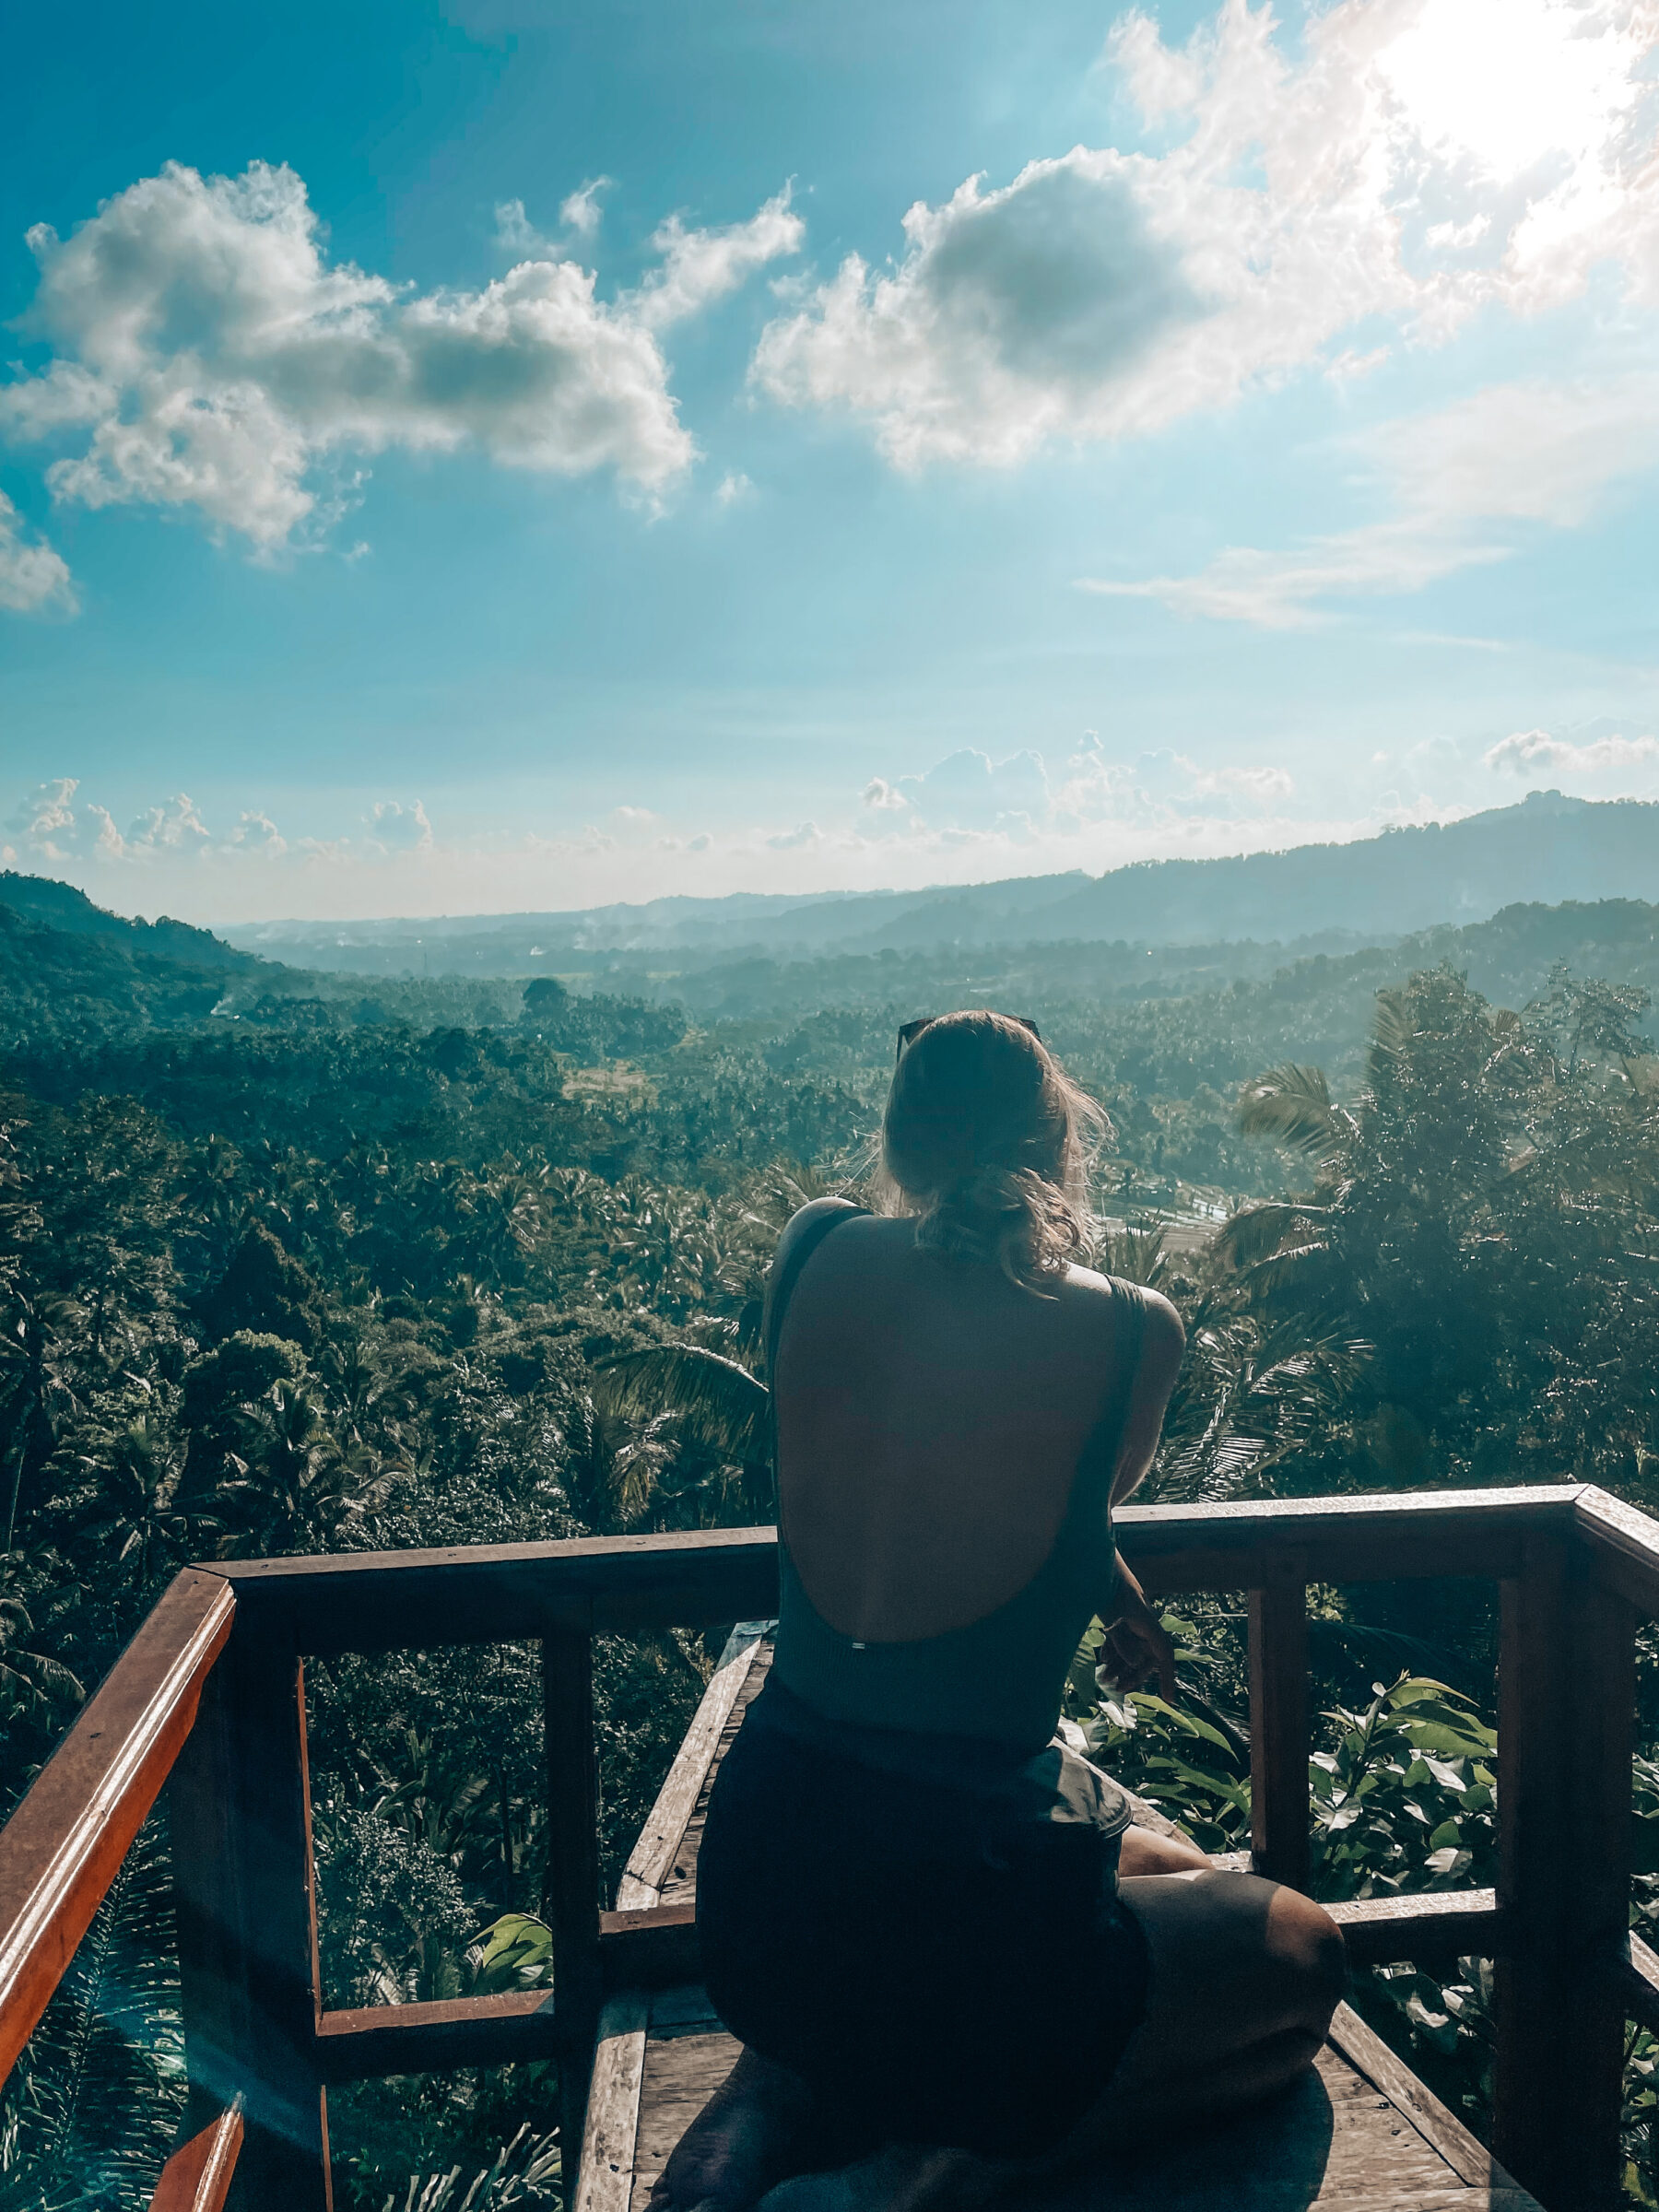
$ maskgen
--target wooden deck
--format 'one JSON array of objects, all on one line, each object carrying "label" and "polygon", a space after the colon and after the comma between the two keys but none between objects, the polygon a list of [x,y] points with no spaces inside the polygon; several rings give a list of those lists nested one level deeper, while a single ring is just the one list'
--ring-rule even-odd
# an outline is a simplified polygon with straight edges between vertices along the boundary
[{"label": "wooden deck", "polygon": [[[1340,2006],[1315,2074],[1289,2093],[1240,2119],[1089,2174],[999,2189],[995,2212],[1541,2212],[1455,2116],[1432,2096],[1347,2005]],[[733,2065],[738,2047],[714,2017],[700,1987],[618,1994],[601,2018],[575,2212],[641,2212],[676,2143]],[[703,1820],[715,1771],[771,1661],[767,1624],[747,1622],[735,1630],[618,1888],[618,1910],[693,1901]],[[890,2151],[837,2175],[806,2176],[781,2185],[764,2200],[764,2212],[877,2212],[916,2200],[924,2154]],[[921,2198],[932,2212],[946,2212],[954,2193],[947,2177]],[[1169,1826],[1147,1806],[1136,1813],[1152,1827]]]}]

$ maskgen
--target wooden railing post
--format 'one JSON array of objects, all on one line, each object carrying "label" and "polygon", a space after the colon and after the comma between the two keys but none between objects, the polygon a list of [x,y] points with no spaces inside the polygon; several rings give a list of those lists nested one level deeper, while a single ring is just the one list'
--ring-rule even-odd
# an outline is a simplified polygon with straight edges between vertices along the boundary
[{"label": "wooden railing post", "polygon": [[555,2022],[559,2052],[559,2118],[563,2189],[566,2205],[574,2203],[591,2065],[602,1999],[600,1944],[596,1769],[594,1727],[592,1640],[587,1627],[559,1625],[544,1632],[542,1650],[545,1755],[547,1778],[548,1835],[546,1907],[554,1944]]},{"label": "wooden railing post", "polygon": [[1249,1593],[1252,1815],[1253,1856],[1256,1872],[1304,1892],[1310,1878],[1311,1798],[1305,1574],[1300,1561],[1293,1553],[1274,1565],[1269,1582]]},{"label": "wooden railing post", "polygon": [[1610,1969],[1628,1928],[1635,1616],[1628,1602],[1594,1586],[1583,1548],[1553,1536],[1535,1536],[1525,1542],[1521,1576],[1502,1583],[1498,1782],[1500,1847],[1499,1900],[1510,1938],[1508,1955],[1496,1961],[1497,2057],[1493,2146],[1496,2156],[1552,2212],[1611,2212],[1623,2204],[1619,2135],[1625,2023],[1622,1995]]},{"label": "wooden railing post", "polygon": [[246,2132],[229,2200],[238,2212],[331,2212],[325,2102],[314,2053],[318,2000],[301,1672],[291,1636],[243,1613],[204,1693],[199,1716],[169,1783],[186,2064],[191,2093],[186,2127],[200,2126],[241,2096]]}]

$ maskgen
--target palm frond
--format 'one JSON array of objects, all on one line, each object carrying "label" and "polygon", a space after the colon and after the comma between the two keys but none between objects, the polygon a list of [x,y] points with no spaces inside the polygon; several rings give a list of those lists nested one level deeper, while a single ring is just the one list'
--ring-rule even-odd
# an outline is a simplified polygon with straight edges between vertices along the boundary
[{"label": "palm frond", "polygon": [[1339,1156],[1354,1132],[1352,1118],[1332,1101],[1324,1074],[1317,1067],[1291,1063],[1266,1072],[1241,1086],[1238,1109],[1239,1126],[1244,1135],[1265,1138],[1324,1162]]},{"label": "palm frond", "polygon": [[766,1385],[740,1363],[700,1347],[681,1344],[649,1347],[607,1360],[599,1369],[599,1391],[607,1413],[644,1422],[669,1416],[688,1440],[744,1465],[766,1459],[771,1396]]}]

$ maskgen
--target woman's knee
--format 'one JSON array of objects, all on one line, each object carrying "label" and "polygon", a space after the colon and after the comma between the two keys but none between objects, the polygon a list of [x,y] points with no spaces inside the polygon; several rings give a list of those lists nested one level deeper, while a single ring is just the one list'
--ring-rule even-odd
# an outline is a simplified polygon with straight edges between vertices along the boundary
[{"label": "woman's knee", "polygon": [[1267,1915],[1267,1939],[1271,1957],[1290,1983],[1310,2026],[1317,2026],[1321,2037],[1346,1987],[1347,1965],[1345,1942],[1338,1925],[1322,1907],[1295,1890],[1277,1888]]},{"label": "woman's knee", "polygon": [[1212,1862],[1198,1847],[1182,1838],[1169,1838],[1135,1825],[1125,1831],[1120,1847],[1119,1877],[1131,1880],[1155,1875],[1212,1871]]}]

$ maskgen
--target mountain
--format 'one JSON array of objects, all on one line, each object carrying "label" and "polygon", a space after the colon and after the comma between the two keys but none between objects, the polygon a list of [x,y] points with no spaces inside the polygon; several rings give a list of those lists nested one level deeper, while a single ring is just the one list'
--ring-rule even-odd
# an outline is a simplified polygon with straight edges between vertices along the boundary
[{"label": "mountain", "polygon": [[152,924],[140,918],[125,919],[95,904],[85,893],[59,880],[0,870],[0,906],[28,924],[72,935],[97,937],[136,957],[156,959],[194,969],[243,971],[253,965],[252,957],[207,931],[161,915]]},{"label": "mountain", "polygon": [[1512,904],[1659,899],[1659,805],[1630,800],[1596,803],[1541,791],[1517,804],[1449,823],[1390,830],[1372,839],[1223,858],[1137,863],[1092,878],[1081,872],[908,892],[665,900],[569,912],[351,923],[276,923],[226,929],[229,945],[299,966],[390,976],[690,971],[743,953],[777,961],[825,957],[1074,942],[1180,947],[1243,942],[1376,943],[1442,925],[1480,922]]}]

